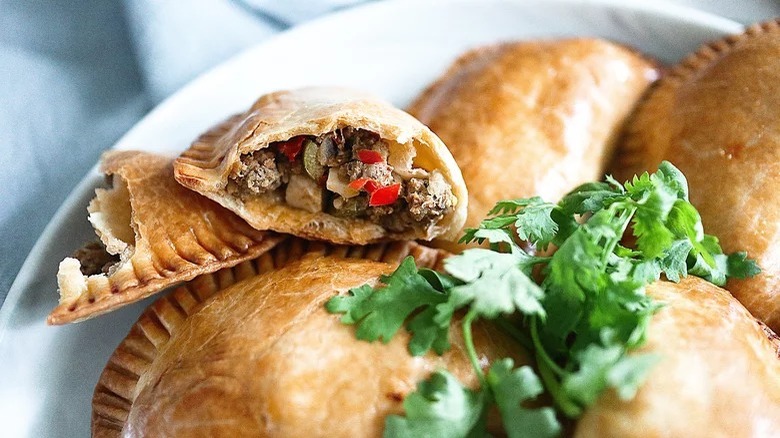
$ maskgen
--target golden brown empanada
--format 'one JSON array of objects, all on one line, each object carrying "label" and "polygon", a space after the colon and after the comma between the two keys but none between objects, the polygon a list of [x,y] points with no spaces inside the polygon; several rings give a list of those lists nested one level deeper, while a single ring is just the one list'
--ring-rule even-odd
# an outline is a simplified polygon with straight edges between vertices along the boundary
[{"label": "golden brown empanada", "polygon": [[780,19],[751,27],[742,35],[732,36],[705,46],[678,65],[651,92],[638,109],[627,136],[627,145],[620,153],[615,165],[615,173],[623,177],[646,170],[654,170],[663,159],[668,160],[685,173],[690,187],[691,201],[700,213],[705,230],[719,238],[725,252],[746,251],[764,271],[757,276],[746,280],[730,280],[726,287],[756,316],[775,330],[780,330]]},{"label": "golden brown empanada", "polygon": [[507,43],[474,49],[461,56],[440,79],[423,92],[411,106],[409,112],[431,128],[447,144],[461,169],[470,194],[467,226],[476,227],[498,200],[538,196],[550,201],[556,201],[579,184],[602,178],[615,138],[636,101],[657,75],[654,64],[625,47],[597,39],[564,40]]},{"label": "golden brown empanada", "polygon": [[[388,344],[357,341],[353,327],[340,323],[340,315],[329,314],[323,306],[330,297],[379,278],[393,269],[392,265],[361,259],[345,259],[313,253],[274,271],[273,254],[287,247],[284,243],[254,262],[244,262],[234,268],[200,278],[150,306],[112,356],[99,381],[93,400],[93,436],[105,437],[124,436],[381,436],[386,415],[402,413],[403,398],[434,370],[444,366],[467,385],[476,386],[476,379],[465,353],[459,329],[451,329],[452,349],[442,356],[411,357],[407,350],[408,335],[403,330]],[[495,330],[479,324],[474,335],[481,361],[486,364],[495,357],[516,356],[517,346]],[[369,248],[381,260],[399,261],[400,244],[429,254],[440,254],[431,249],[408,243],[386,244],[397,249],[386,253]],[[424,264],[436,263],[437,256]],[[286,255],[281,264],[294,257]]]},{"label": "golden brown empanada", "polygon": [[173,178],[172,159],[142,152],[118,151],[104,154],[101,170],[112,177],[112,188],[96,190],[96,196],[89,205],[89,218],[101,241],[86,246],[61,262],[57,276],[60,293],[60,303],[48,317],[48,324],[62,324],[87,319],[139,300],[174,284],[254,258],[271,248],[284,238],[273,233],[257,231],[235,215],[214,202],[180,186]]},{"label": "golden brown empanada", "polygon": [[246,113],[234,117],[208,131],[175,161],[176,178],[182,184],[218,202],[239,215],[257,229],[284,232],[303,237],[340,243],[361,244],[384,240],[429,239],[440,236],[455,238],[465,219],[467,195],[460,171],[446,147],[429,129],[407,114],[372,96],[351,90],[336,88],[306,88],[292,91],[282,91],[262,96]]},{"label": "golden brown empanada", "polygon": [[623,438],[642,437],[775,437],[780,429],[780,343],[777,336],[759,322],[726,291],[696,277],[689,277],[678,283],[658,282],[648,287],[649,295],[668,304],[653,317],[647,343],[639,352],[657,354],[660,360],[654,367],[632,401],[621,401],[614,392],[607,392],[585,413],[576,426],[575,437]]}]

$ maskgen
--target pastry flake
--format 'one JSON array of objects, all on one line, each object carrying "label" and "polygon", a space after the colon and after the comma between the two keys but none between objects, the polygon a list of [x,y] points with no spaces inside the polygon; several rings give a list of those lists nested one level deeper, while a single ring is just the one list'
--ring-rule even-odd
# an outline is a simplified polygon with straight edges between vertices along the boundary
[{"label": "pastry flake", "polygon": [[306,88],[297,90],[277,92],[261,96],[246,113],[235,116],[207,132],[175,161],[175,176],[181,184],[210,198],[236,213],[257,229],[277,231],[342,244],[364,244],[379,241],[413,239],[429,240],[441,236],[455,238],[462,227],[467,205],[467,195],[460,171],[446,147],[430,130],[409,115],[370,95],[341,88]]},{"label": "pastry flake", "polygon": [[89,205],[89,219],[101,241],[86,245],[61,262],[57,276],[60,295],[59,305],[49,315],[47,323],[55,325],[84,320],[139,300],[175,284],[258,256],[284,239],[278,234],[256,231],[235,215],[212,201],[182,187],[173,179],[172,159],[143,152],[118,151],[105,154],[100,168],[111,180],[111,188],[96,188],[96,195]]}]

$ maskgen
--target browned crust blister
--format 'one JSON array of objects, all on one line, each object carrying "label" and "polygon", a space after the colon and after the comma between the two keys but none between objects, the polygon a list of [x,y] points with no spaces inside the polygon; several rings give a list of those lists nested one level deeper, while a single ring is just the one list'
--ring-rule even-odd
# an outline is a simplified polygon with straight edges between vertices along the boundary
[{"label": "browned crust blister", "polygon": [[640,102],[626,126],[622,143],[618,149],[611,165],[611,173],[620,181],[624,181],[635,175],[648,171],[654,171],[653,165],[660,161],[663,151],[648,151],[648,144],[658,143],[651,131],[657,120],[658,114],[667,114],[674,101],[673,96],[679,87],[726,54],[739,44],[763,34],[780,32],[780,17],[772,20],[751,25],[743,33],[731,35],[702,45],[699,49],[685,57],[682,61],[665,71],[663,77],[653,85]]},{"label": "browned crust blister", "polygon": [[[173,178],[171,159],[143,152],[112,152],[104,157],[102,171],[114,177],[114,185],[126,184],[128,193],[134,238],[130,257],[121,261],[113,272],[85,277],[86,289],[73,288],[68,281],[60,281],[60,289],[63,299],[48,317],[48,324],[62,324],[90,318],[142,299],[165,288],[201,275],[259,256],[285,238],[277,234],[255,230],[238,217],[215,203],[178,185]],[[95,207],[94,200],[91,208],[92,214],[116,215],[108,206]],[[81,278],[80,273],[70,274]],[[103,233],[104,242],[108,237]]]},{"label": "browned crust blister", "polygon": [[[240,216],[257,229],[274,231],[341,244],[366,244],[382,241],[416,239],[430,240],[436,237],[456,238],[465,220],[468,198],[460,170],[446,147],[432,131],[408,114],[371,95],[351,90],[338,88],[313,87],[295,90],[274,92],[260,97],[247,112],[235,116],[209,130],[175,160],[175,178],[183,185],[219,203]],[[241,156],[266,147],[270,144],[302,135],[319,135],[345,127],[350,127],[372,131],[387,141],[399,144],[404,151],[415,157],[414,166],[431,171],[438,170],[450,185],[457,202],[455,208],[434,225],[425,229],[412,229],[395,233],[365,219],[337,217],[323,212],[310,212],[289,206],[275,196],[260,196],[243,199],[227,191],[229,175],[238,164]]]},{"label": "browned crust blister", "polygon": [[413,256],[419,266],[440,270],[449,253],[408,241],[402,241],[364,246],[342,246],[293,238],[289,238],[253,260],[244,261],[232,267],[199,277],[175,289],[149,306],[114,352],[100,377],[93,396],[92,431],[95,437],[119,437],[136,394],[136,385],[179,326],[198,309],[200,304],[222,290],[242,280],[274,270],[305,257],[319,257],[332,256],[346,258],[364,259],[398,265],[406,256]]}]

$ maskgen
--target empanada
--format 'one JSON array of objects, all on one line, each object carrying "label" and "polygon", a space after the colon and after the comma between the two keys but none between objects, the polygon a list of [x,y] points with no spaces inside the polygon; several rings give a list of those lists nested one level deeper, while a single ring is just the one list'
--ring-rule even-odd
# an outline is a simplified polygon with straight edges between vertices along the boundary
[{"label": "empanada", "polygon": [[576,426],[575,437],[624,438],[643,437],[776,437],[780,429],[780,342],[775,334],[760,323],[726,291],[696,277],[689,277],[678,283],[658,282],[648,287],[648,294],[667,305],[652,318],[647,342],[639,352],[657,354],[659,359],[633,400],[623,401],[612,391],[602,395],[595,405],[587,410]]},{"label": "empanada", "polygon": [[653,63],[627,48],[598,39],[572,39],[549,41],[515,42],[477,48],[464,54],[410,106],[409,112],[431,128],[447,145],[461,168],[469,192],[468,227],[476,227],[498,200],[537,196],[554,202],[579,184],[601,178],[618,132],[635,103],[657,74]]},{"label": "empanada", "polygon": [[453,238],[462,227],[467,207],[467,195],[460,171],[443,143],[427,128],[409,115],[370,95],[341,88],[307,88],[264,95],[245,113],[234,117],[208,131],[175,161],[176,178],[181,184],[214,200],[236,213],[257,229],[278,231],[308,238],[347,244],[364,244],[381,240],[430,239],[441,236]]},{"label": "empanada", "polygon": [[730,279],[726,287],[756,316],[775,330],[780,330],[780,19],[752,27],[742,34],[706,45],[677,66],[664,78],[639,107],[629,130],[626,147],[621,151],[615,165],[615,173],[624,177],[647,170],[653,171],[662,160],[668,160],[685,173],[689,183],[691,201],[700,213],[705,230],[719,238],[725,252],[744,251],[757,261],[764,272],[748,280]]},{"label": "empanada", "polygon": [[48,324],[62,324],[87,319],[139,300],[174,284],[254,258],[276,245],[284,238],[276,233],[256,231],[237,216],[212,201],[182,187],[173,178],[172,159],[147,153],[126,151],[108,153],[103,158],[101,169],[112,181],[112,188],[96,190],[96,196],[89,205],[89,219],[101,241],[86,246],[61,262],[57,276],[61,301],[48,317]]},{"label": "empanada", "polygon": [[[232,269],[205,276],[157,301],[145,312],[111,358],[98,383],[93,400],[92,436],[293,436],[362,437],[381,436],[386,415],[403,413],[403,398],[434,370],[444,366],[467,385],[478,385],[466,354],[458,325],[450,333],[453,348],[442,356],[432,354],[412,358],[407,351],[408,336],[403,330],[388,344],[357,341],[353,327],[340,323],[340,315],[329,314],[323,306],[330,297],[369,282],[374,283],[379,275],[391,272],[393,265],[361,259],[347,259],[311,254],[274,271],[273,253],[285,248],[286,242],[254,262],[245,262]],[[483,364],[499,357],[515,357],[518,346],[496,330],[481,324],[476,326],[475,341]],[[435,255],[435,250],[404,242],[407,247]],[[389,259],[397,263],[402,252],[395,242],[396,251]],[[372,249],[381,261],[389,258]]]}]

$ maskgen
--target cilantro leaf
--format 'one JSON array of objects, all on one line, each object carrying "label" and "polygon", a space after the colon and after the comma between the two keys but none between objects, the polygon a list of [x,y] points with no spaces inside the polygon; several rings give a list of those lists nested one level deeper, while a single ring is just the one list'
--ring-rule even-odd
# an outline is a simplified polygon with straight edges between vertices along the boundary
[{"label": "cilantro leaf", "polygon": [[523,240],[533,243],[544,248],[553,240],[558,229],[558,225],[551,217],[551,212],[557,205],[544,202],[540,197],[534,197],[529,199],[528,204],[516,214],[514,224],[517,229],[518,236]]},{"label": "cilantro leaf", "polygon": [[626,400],[633,398],[638,388],[644,381],[652,367],[659,361],[660,357],[650,354],[626,355],[624,350],[619,344],[606,347],[594,344],[589,346],[578,355],[579,370],[565,377],[563,381],[563,388],[571,397],[586,406],[592,405],[604,389],[610,387],[616,390],[620,398]]},{"label": "cilantro leaf", "polygon": [[527,199],[500,201],[489,213],[489,218],[483,220],[477,229],[471,228],[466,230],[464,236],[460,239],[459,243],[468,243],[474,241],[481,243],[486,239],[491,243],[506,243],[513,247],[517,245],[514,239],[515,230],[510,227],[514,226],[519,237],[524,241],[530,242],[544,248],[552,241],[558,230],[558,223],[551,217],[553,210],[557,208],[555,204],[544,202],[539,196]]},{"label": "cilantro leaf", "polygon": [[425,278],[431,286],[432,285],[437,291],[445,291],[461,283],[460,281],[450,275],[426,268],[420,268],[418,271],[419,275]]},{"label": "cilantro leaf", "polygon": [[[416,310],[422,307],[434,306],[447,300],[447,295],[436,290],[419,273],[412,257],[407,257],[391,275],[382,277],[381,282],[387,285],[383,288],[377,290],[365,285],[349,291],[351,295],[333,297],[326,304],[326,309],[332,313],[345,313],[341,321],[348,324],[357,324],[358,328],[356,334],[358,339],[370,341],[381,340],[385,343],[389,342],[408,317]],[[429,340],[430,333],[420,334]],[[420,329],[421,320],[413,327]],[[413,339],[418,335],[413,334]]]},{"label": "cilantro leaf", "polygon": [[753,260],[747,258],[747,252],[737,252],[728,255],[727,262],[727,274],[729,277],[742,279],[752,277],[759,274],[761,270],[757,263]]},{"label": "cilantro leaf", "polygon": [[485,435],[485,412],[487,404],[487,397],[483,391],[474,391],[463,387],[454,376],[443,370],[433,372],[429,379],[419,383],[416,391],[409,394],[404,401],[405,416],[392,415],[387,417],[385,423],[384,437],[440,437],[447,438],[470,437],[481,437]]},{"label": "cilantro leaf", "polygon": [[679,282],[681,278],[686,276],[688,271],[687,266],[687,258],[693,247],[690,241],[686,239],[674,241],[664,252],[665,253],[660,266],[666,275],[668,279],[674,282]]},{"label": "cilantro leaf", "polygon": [[650,371],[662,358],[657,355],[651,354],[636,354],[625,356],[616,362],[607,373],[606,378],[608,386],[615,389],[620,399],[625,400],[629,400],[634,397],[639,387],[646,379]]},{"label": "cilantro leaf", "polygon": [[675,191],[679,199],[682,199],[688,202],[689,196],[688,185],[687,180],[683,173],[677,168],[667,161],[663,161],[659,166],[657,174],[660,179],[662,179],[665,185]]},{"label": "cilantro leaf", "polygon": [[561,426],[556,418],[554,410],[550,407],[532,409],[524,407],[523,403],[535,398],[543,392],[542,382],[528,365],[513,370],[514,363],[512,359],[504,358],[493,363],[487,375],[487,379],[500,412],[505,429],[510,438],[545,438],[558,436],[561,431]]},{"label": "cilantro leaf", "polygon": [[559,204],[563,210],[569,215],[591,213],[598,211],[604,208],[613,200],[622,198],[623,194],[622,188],[618,189],[612,184],[600,182],[593,182],[584,184],[576,188],[562,199]]},{"label": "cilantro leaf", "polygon": [[523,272],[519,258],[513,255],[482,249],[470,249],[457,256],[445,260],[445,270],[451,275],[464,283],[451,289],[452,300],[459,307],[468,305],[480,316],[491,319],[503,314],[508,314],[519,311],[527,315],[545,315],[540,300],[544,295],[541,288]]},{"label": "cilantro leaf", "polygon": [[349,291],[349,295],[343,296],[337,296],[330,299],[326,304],[326,310],[331,313],[344,313],[340,321],[345,324],[354,324],[358,321],[353,318],[352,308],[353,309],[357,308],[370,298],[374,291],[374,288],[366,284],[356,288],[354,288]]},{"label": "cilantro leaf", "polygon": [[700,242],[704,237],[704,233],[700,215],[693,205],[684,200],[677,200],[673,205],[666,222],[667,226],[672,233],[679,238],[686,237],[693,242]]},{"label": "cilantro leaf", "polygon": [[475,241],[481,244],[486,240],[491,244],[499,244],[504,243],[509,245],[511,252],[515,252],[519,247],[513,240],[512,232],[510,230],[502,228],[497,229],[489,228],[479,228],[475,229],[467,229],[462,239],[459,240],[459,243],[469,243]]},{"label": "cilantro leaf", "polygon": [[592,405],[603,391],[609,384],[607,376],[611,368],[616,365],[625,351],[618,345],[606,347],[595,344],[590,344],[575,357],[580,369],[563,377],[562,387],[569,397],[585,406]]},{"label": "cilantro leaf", "polygon": [[428,350],[433,349],[436,353],[440,355],[449,350],[450,346],[448,335],[452,316],[451,312],[444,318],[437,318],[438,312],[437,307],[428,307],[423,311],[414,316],[406,325],[407,330],[414,334],[408,344],[409,352],[414,356],[420,356],[425,354]]},{"label": "cilantro leaf", "polygon": [[505,200],[498,201],[494,207],[488,212],[488,216],[507,215],[515,214],[524,207],[534,202],[537,202],[538,196],[533,198]]}]

